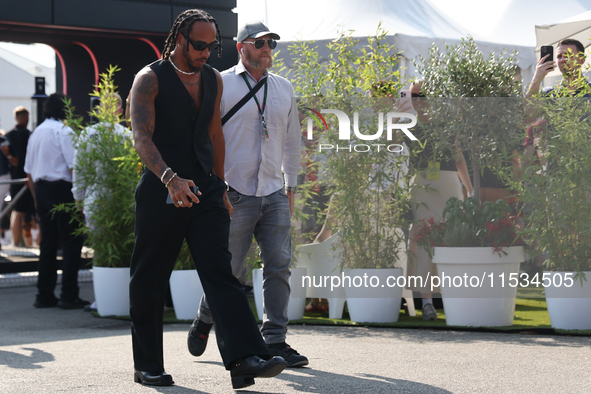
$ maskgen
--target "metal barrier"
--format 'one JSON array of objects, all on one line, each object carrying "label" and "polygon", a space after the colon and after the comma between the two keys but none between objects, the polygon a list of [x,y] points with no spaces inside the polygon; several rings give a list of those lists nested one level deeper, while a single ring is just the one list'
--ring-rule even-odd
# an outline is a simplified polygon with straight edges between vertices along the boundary
[{"label": "metal barrier", "polygon": [[27,178],[22,178],[18,179],[15,179],[7,181],[0,181],[0,184],[24,184],[26,187],[21,188],[19,192],[15,196],[11,196],[11,201],[0,213],[0,219],[1,221],[4,217],[12,208],[16,203],[28,189]]}]

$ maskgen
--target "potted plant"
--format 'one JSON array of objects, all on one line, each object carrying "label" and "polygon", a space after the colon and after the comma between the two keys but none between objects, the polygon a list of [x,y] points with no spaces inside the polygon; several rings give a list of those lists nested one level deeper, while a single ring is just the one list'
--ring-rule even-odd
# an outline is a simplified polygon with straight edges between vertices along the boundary
[{"label": "potted plant", "polygon": [[524,219],[527,224],[521,232],[523,237],[531,244],[532,254],[544,254],[547,258],[544,272],[528,278],[531,285],[545,288],[545,295],[551,324],[554,328],[584,330],[591,330],[591,234],[589,230],[589,218],[591,214],[591,200],[588,195],[591,185],[591,145],[588,140],[591,121],[588,100],[589,89],[585,78],[580,76],[580,85],[588,88],[574,94],[565,88],[554,89],[552,97],[539,98],[529,104],[537,107],[541,119],[532,126],[534,139],[533,157],[529,153],[522,172],[522,182],[513,182],[512,186],[518,190],[520,198],[524,205]]},{"label": "potted plant", "polygon": [[[378,26],[377,33],[362,44],[347,31],[328,45],[331,54],[328,62],[318,64],[318,48],[309,42],[298,42],[288,47],[295,61],[289,75],[295,86],[296,95],[300,96],[300,110],[315,119],[319,126],[304,138],[317,140],[317,155],[324,158],[317,163],[331,196],[329,207],[334,233],[338,233],[338,249],[343,277],[362,278],[366,276],[385,285],[387,277],[401,276],[402,270],[397,267],[404,252],[404,228],[408,225],[404,215],[407,211],[412,184],[405,169],[407,148],[399,134],[385,132],[384,124],[389,112],[395,112],[394,99],[403,83],[398,65],[399,56],[394,47],[383,42],[387,31]],[[343,279],[339,287],[345,287],[349,312],[352,320],[359,322],[389,322],[398,320],[402,288],[377,285],[381,291],[372,293],[372,285],[365,283],[361,286]],[[350,118],[352,128],[343,128],[336,110]]]},{"label": "potted plant", "polygon": [[[121,119],[120,103],[114,94],[116,90],[113,77],[118,68],[111,66],[101,77],[99,84],[91,95],[98,98],[102,104],[93,109],[90,115],[98,121],[93,125],[83,125],[82,119],[73,114],[73,108],[69,107],[67,123],[75,132],[74,140],[77,153],[74,171],[75,175],[74,186],[85,188],[86,197],[82,208],[86,216],[86,222],[79,230],[87,239],[88,245],[94,250],[93,265],[93,282],[98,312],[101,316],[116,315],[129,315],[129,297],[128,292],[130,275],[129,267],[134,244],[135,206],[134,193],[142,168],[139,158],[132,145],[131,133],[125,132],[115,132]],[[81,209],[77,203],[57,208],[59,209]]]},{"label": "potted plant", "polygon": [[448,201],[443,213],[444,220],[440,222],[430,220],[419,225],[416,240],[419,246],[427,251],[437,266],[439,275],[428,280],[432,287],[440,287],[445,311],[447,324],[457,326],[508,326],[513,324],[513,319],[517,287],[520,282],[519,265],[524,259],[523,243],[517,235],[518,228],[509,205],[500,199],[495,203],[487,201],[480,206],[479,201],[472,197],[462,201],[454,197]]},{"label": "potted plant", "polygon": [[480,178],[486,167],[497,175],[503,167],[510,166],[513,150],[521,145],[523,138],[520,132],[523,115],[521,81],[516,78],[517,60],[514,54],[508,55],[504,52],[499,55],[491,53],[488,59],[483,56],[472,37],[462,39],[460,44],[446,47],[444,52],[434,44],[427,59],[420,57],[416,64],[418,72],[423,76],[422,93],[428,98],[429,106],[428,115],[431,119],[428,137],[434,145],[436,150],[456,158],[461,151],[468,164],[473,178],[474,197],[480,202]]},{"label": "potted plant", "polygon": [[[429,103],[427,115],[431,121],[424,127],[426,137],[435,151],[449,159],[467,161],[472,178],[475,200],[468,200],[470,205],[462,206],[455,200],[448,201],[448,211],[456,212],[465,222],[474,224],[478,220],[469,217],[480,212],[480,177],[486,168],[497,174],[506,168],[512,168],[514,150],[523,143],[520,131],[523,114],[521,82],[515,78],[516,58],[503,53],[499,55],[492,53],[487,59],[481,54],[472,38],[468,37],[458,45],[445,47],[445,52],[433,45],[427,59],[420,57],[416,65],[423,78],[422,91]],[[457,316],[448,300],[452,297],[467,298],[461,295],[465,289],[454,289],[461,294],[451,294],[449,287],[442,290],[447,323],[455,325],[512,325],[515,298],[513,294],[504,295],[506,314],[504,318],[492,319],[479,320],[471,319],[472,310],[464,309],[463,316]],[[437,248],[434,252],[433,262],[440,268],[440,264],[462,261],[464,253],[471,254],[475,252],[473,242],[458,242],[452,250],[446,242],[447,248]],[[458,268],[472,274],[488,275],[487,267],[469,268],[463,263]],[[497,263],[501,260],[490,247],[486,247],[486,256],[480,261],[493,261]],[[472,292],[473,296],[487,297],[493,303],[493,297],[484,295],[481,288],[479,292]],[[482,228],[473,228],[467,233],[458,235],[473,236]],[[467,231],[467,227],[461,226],[453,231]],[[520,259],[524,252],[516,252]],[[517,271],[519,263],[511,268]],[[490,309],[482,305],[482,311]],[[460,307],[456,314],[462,314]],[[481,209],[491,209],[488,205]],[[459,247],[470,247],[463,250]]]},{"label": "potted plant", "polygon": [[193,320],[197,315],[199,307],[199,302],[204,293],[202,285],[187,244],[184,240],[169,281],[171,294],[176,318],[180,320]]}]

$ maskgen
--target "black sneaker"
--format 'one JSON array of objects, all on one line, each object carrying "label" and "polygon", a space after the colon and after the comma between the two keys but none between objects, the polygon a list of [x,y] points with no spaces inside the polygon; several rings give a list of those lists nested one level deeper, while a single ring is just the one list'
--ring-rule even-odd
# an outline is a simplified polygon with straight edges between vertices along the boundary
[{"label": "black sneaker", "polygon": [[72,300],[64,300],[60,299],[57,303],[57,307],[64,309],[83,309],[86,305],[90,305],[90,302],[83,300],[79,298],[76,298]]},{"label": "black sneaker", "polygon": [[49,299],[44,299],[36,298],[36,300],[33,304],[35,308],[46,308],[55,307],[58,303],[58,299],[54,297],[55,298]]},{"label": "black sneaker", "polygon": [[200,321],[196,318],[189,330],[187,343],[189,352],[194,356],[197,357],[201,356],[204,352],[207,346],[208,336],[213,324],[208,324]]},{"label": "black sneaker", "polygon": [[282,343],[266,344],[272,356],[280,356],[288,363],[288,367],[300,367],[308,365],[309,361],[305,356],[301,355],[287,344],[283,341]]}]

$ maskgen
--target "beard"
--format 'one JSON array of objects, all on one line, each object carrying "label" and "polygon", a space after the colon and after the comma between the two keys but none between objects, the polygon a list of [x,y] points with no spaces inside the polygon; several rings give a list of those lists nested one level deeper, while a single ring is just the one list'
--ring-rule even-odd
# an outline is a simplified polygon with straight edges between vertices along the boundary
[{"label": "beard", "polygon": [[271,68],[273,65],[273,61],[272,57],[268,57],[268,65],[266,66],[264,65],[262,55],[258,58],[256,58],[247,50],[245,50],[244,53],[245,62],[251,67],[257,70],[265,70]]},{"label": "beard", "polygon": [[[181,52],[188,66],[189,70],[189,72],[200,72],[202,68],[202,65],[196,65],[192,63],[192,61],[189,56],[189,48],[187,47],[185,51]],[[206,60],[207,62],[207,58],[203,58]],[[201,59],[196,59],[199,60],[203,60]]]}]

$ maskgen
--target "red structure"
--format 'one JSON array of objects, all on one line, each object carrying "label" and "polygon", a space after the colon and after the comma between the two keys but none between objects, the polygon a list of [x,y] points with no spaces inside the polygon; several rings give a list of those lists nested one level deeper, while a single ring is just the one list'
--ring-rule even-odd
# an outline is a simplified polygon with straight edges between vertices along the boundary
[{"label": "red structure", "polygon": [[87,116],[90,106],[89,96],[98,80],[98,75],[106,70],[109,65],[117,65],[121,70],[116,76],[116,84],[122,97],[127,97],[135,74],[145,65],[159,58],[166,37],[177,15],[189,8],[200,8],[210,13],[217,20],[223,39],[223,58],[212,55],[208,63],[221,71],[234,65],[238,56],[233,38],[237,32],[237,15],[231,11],[236,5],[236,0],[98,0],[89,1],[71,0],[0,0],[0,41],[23,43],[42,43],[51,46],[56,52],[56,75],[57,89],[69,95],[79,114]]}]

